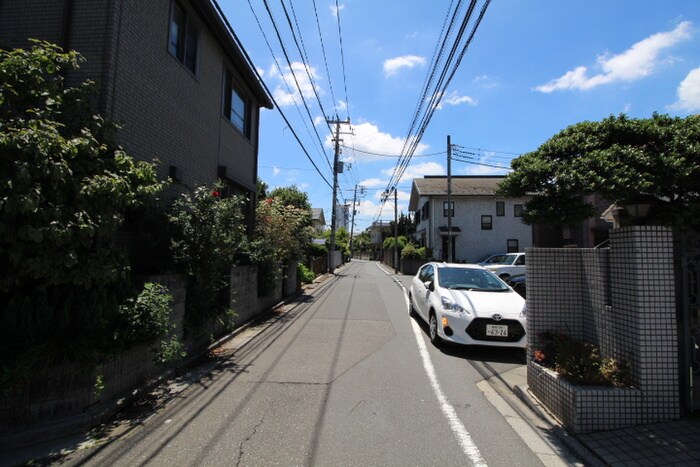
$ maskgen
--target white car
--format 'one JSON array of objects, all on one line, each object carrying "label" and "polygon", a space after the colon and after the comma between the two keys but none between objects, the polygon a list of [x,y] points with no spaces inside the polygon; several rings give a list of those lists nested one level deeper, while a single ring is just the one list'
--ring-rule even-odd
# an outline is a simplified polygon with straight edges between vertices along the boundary
[{"label": "white car", "polygon": [[524,274],[526,271],[525,253],[508,253],[504,254],[492,255],[484,261],[479,264],[505,280],[512,276]]},{"label": "white car", "polygon": [[411,316],[417,315],[429,325],[429,336],[432,343],[438,345],[443,341],[466,345],[486,345],[490,346],[527,348],[525,300],[493,273],[478,265],[456,264],[431,262],[422,266],[412,281],[409,293],[409,312]]}]

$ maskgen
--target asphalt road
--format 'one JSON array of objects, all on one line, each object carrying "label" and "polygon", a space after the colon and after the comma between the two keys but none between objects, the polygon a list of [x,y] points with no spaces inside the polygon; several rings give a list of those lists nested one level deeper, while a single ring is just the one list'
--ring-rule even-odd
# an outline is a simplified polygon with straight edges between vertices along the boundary
[{"label": "asphalt road", "polygon": [[78,450],[60,462],[71,465],[196,465],[373,466],[450,465],[534,466],[543,464],[476,385],[485,379],[524,364],[523,351],[506,349],[433,347],[427,338],[426,327],[408,316],[405,295],[398,282],[408,285],[410,277],[393,278],[389,270],[373,262],[353,261],[263,326],[249,330],[221,348],[217,360],[179,385],[183,388],[171,401],[120,437]]}]

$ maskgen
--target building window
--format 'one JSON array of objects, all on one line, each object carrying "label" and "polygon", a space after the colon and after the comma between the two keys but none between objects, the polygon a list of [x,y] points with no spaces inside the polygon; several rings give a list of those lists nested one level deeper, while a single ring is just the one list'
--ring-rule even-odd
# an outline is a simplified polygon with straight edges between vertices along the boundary
[{"label": "building window", "polygon": [[519,241],[516,239],[508,239],[507,242],[507,253],[515,253],[519,252]]},{"label": "building window", "polygon": [[505,202],[501,201],[497,201],[496,204],[496,215],[500,217],[501,216],[505,216]]},{"label": "building window", "polygon": [[197,58],[198,52],[198,31],[190,17],[178,2],[173,2],[172,14],[170,23],[169,40],[169,52],[181,62],[187,68],[193,73],[196,73]]},{"label": "building window", "polygon": [[522,217],[523,213],[523,205],[521,204],[515,204],[514,207],[514,216],[517,217]]},{"label": "building window", "polygon": [[237,88],[233,82],[233,78],[232,74],[229,70],[225,70],[224,89],[224,105],[223,112],[225,117],[229,119],[232,124],[242,133],[248,138],[250,138],[250,106],[249,102]]},{"label": "building window", "polygon": [[454,202],[450,202],[449,214],[448,211],[448,202],[444,201],[446,202],[443,202],[443,217],[454,217]]},{"label": "building window", "polygon": [[424,220],[428,219],[429,215],[429,203],[430,202],[426,201],[423,206],[422,209],[422,219]]},{"label": "building window", "polygon": [[481,218],[481,229],[484,230],[492,230],[492,216],[490,215],[482,215]]}]

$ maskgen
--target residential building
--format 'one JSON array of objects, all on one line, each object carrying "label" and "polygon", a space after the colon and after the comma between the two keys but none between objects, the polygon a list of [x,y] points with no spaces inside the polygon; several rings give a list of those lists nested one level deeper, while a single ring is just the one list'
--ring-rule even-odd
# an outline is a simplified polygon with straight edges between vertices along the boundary
[{"label": "residential building", "polygon": [[314,230],[314,234],[316,238],[322,238],[325,230],[326,223],[323,208],[312,208],[312,226]]},{"label": "residential building", "polygon": [[336,229],[345,228],[349,234],[350,228],[350,204],[336,204]]},{"label": "residential building", "polygon": [[171,178],[173,183],[166,193],[166,199],[201,185],[210,185],[220,179],[225,183],[225,192],[245,195],[248,200],[247,214],[250,228],[253,222],[256,190],[260,107],[272,108],[273,104],[242,48],[233,35],[214,0],[5,0],[0,3],[0,44],[5,48],[29,47],[29,38],[43,39],[59,45],[65,50],[77,50],[86,60],[78,71],[66,73],[67,85],[75,85],[88,79],[95,81],[97,89],[97,111],[106,119],[120,124],[121,128],[116,135],[117,141],[133,158],[150,161],[158,160],[158,174],[161,179]]},{"label": "residential building", "polygon": [[393,237],[392,227],[392,223],[388,221],[374,221],[368,229],[370,234],[370,247],[372,251],[371,255],[371,259],[381,259],[383,255],[383,243],[386,237]]},{"label": "residential building", "polygon": [[[521,252],[533,245],[533,228],[522,221],[523,208],[529,198],[506,198],[495,195],[496,187],[505,178],[501,176],[451,176],[451,206],[448,206],[447,176],[427,176],[413,181],[408,211],[414,212],[416,219],[416,230],[415,241],[431,249],[435,259],[448,260],[448,237],[452,242],[453,260],[460,262],[477,262],[492,254],[508,252]],[[448,216],[451,216],[451,235],[448,235]]]}]

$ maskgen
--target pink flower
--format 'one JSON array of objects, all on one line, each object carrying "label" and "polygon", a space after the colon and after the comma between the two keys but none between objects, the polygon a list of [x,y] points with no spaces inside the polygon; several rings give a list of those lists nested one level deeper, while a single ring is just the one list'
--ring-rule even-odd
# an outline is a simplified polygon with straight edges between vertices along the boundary
[{"label": "pink flower", "polygon": [[211,192],[212,196],[219,198],[221,195],[221,193],[217,190],[215,190]]}]

